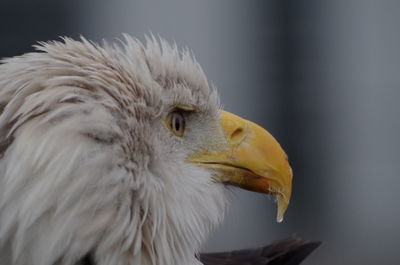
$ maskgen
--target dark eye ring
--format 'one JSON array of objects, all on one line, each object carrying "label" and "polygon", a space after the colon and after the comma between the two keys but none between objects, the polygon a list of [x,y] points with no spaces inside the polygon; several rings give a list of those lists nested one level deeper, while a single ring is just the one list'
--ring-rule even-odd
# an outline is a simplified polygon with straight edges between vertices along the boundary
[{"label": "dark eye ring", "polygon": [[185,118],[181,111],[177,110],[175,110],[169,114],[168,120],[168,124],[170,128],[170,129],[176,136],[183,137],[185,130]]}]

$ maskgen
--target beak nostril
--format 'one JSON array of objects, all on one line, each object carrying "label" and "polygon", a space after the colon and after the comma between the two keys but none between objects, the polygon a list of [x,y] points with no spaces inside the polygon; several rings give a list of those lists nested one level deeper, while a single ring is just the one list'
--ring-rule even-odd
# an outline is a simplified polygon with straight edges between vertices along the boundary
[{"label": "beak nostril", "polygon": [[238,127],[240,128],[235,129],[231,135],[230,138],[230,140],[235,142],[240,141],[243,139],[244,133],[244,129],[242,127]]}]

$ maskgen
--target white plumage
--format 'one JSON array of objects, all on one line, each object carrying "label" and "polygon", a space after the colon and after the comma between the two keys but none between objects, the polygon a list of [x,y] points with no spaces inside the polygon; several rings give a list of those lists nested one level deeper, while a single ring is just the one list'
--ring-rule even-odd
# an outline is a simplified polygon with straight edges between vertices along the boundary
[{"label": "white plumage", "polygon": [[150,123],[165,111],[162,106],[169,106],[175,102],[196,104],[212,112],[217,112],[217,96],[209,87],[203,72],[187,51],[181,57],[176,49],[162,41],[161,46],[149,38],[146,48],[132,38],[126,37],[126,42],[120,47],[100,47],[85,40],[47,43],[36,47],[44,53],[33,53],[6,60],[0,69],[0,97],[3,110],[0,120],[2,151],[0,165],[0,232],[2,264],[30,264],[34,265],[73,264],[91,250],[99,264],[189,264],[208,230],[221,220],[225,201],[221,187],[211,185],[209,174],[202,169],[180,162],[185,153],[171,152],[167,155],[159,146],[165,140],[158,134],[167,130]]}]

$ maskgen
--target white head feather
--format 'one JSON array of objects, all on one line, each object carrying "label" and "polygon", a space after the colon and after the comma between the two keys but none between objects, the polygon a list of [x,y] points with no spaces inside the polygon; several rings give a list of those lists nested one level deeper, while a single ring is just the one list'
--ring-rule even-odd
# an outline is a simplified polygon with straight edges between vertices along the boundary
[{"label": "white head feather", "polygon": [[[218,120],[218,94],[209,86],[203,71],[188,51],[179,52],[176,47],[149,37],[146,46],[126,35],[124,43],[112,46],[107,44],[101,47],[86,40],[76,41],[66,38],[61,42],[44,43],[35,47],[40,51],[5,60],[0,69],[0,264],[30,265],[79,264],[89,252],[96,265],[157,264],[196,264],[195,254],[209,231],[221,221],[226,203],[224,187],[213,182],[209,172],[185,162],[185,157],[196,148],[196,143],[190,146],[171,134],[160,121],[173,104],[193,105],[201,111],[204,119]],[[200,119],[196,128],[206,131],[211,129]],[[198,143],[204,140],[202,134],[194,134],[191,140]]]}]

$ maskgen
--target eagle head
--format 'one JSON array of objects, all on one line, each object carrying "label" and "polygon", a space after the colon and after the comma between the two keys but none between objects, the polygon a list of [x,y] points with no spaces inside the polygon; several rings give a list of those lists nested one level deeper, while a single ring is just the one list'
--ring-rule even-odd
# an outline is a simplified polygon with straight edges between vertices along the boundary
[{"label": "eagle head", "polygon": [[125,41],[116,45],[105,44],[101,46],[82,38],[79,42],[65,37],[62,41],[43,43],[36,46],[37,52],[3,60],[0,72],[0,264],[24,264],[41,265],[64,264],[84,264],[88,256],[95,265],[156,264],[196,264],[195,254],[210,231],[222,220],[227,201],[227,184],[253,191],[276,195],[278,206],[277,220],[281,221],[290,199],[292,174],[286,155],[275,139],[261,127],[221,109],[217,92],[209,83],[201,68],[188,50],[179,51],[176,46],[151,37],[144,43],[125,35]]}]

